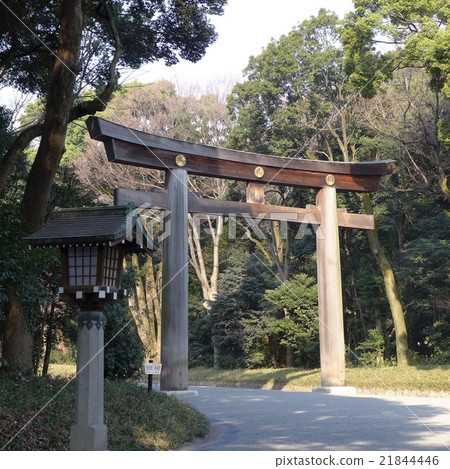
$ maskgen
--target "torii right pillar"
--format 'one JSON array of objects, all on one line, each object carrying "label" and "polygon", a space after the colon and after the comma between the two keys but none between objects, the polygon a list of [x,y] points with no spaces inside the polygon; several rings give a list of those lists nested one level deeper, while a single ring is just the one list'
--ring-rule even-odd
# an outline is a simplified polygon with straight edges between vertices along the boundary
[{"label": "torii right pillar", "polygon": [[325,186],[317,194],[316,204],[320,208],[321,220],[320,229],[316,231],[317,246],[318,293],[319,317],[320,356],[321,370],[321,387],[314,388],[313,391],[343,394],[356,394],[356,388],[346,386],[345,369],[345,351],[342,289],[339,239],[339,230],[336,191],[335,187]]}]

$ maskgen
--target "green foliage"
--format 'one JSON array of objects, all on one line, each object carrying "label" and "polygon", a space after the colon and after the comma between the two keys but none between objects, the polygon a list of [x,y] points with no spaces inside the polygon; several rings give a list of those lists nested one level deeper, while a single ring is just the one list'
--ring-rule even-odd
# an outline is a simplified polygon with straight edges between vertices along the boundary
[{"label": "green foliage", "polygon": [[56,208],[85,207],[94,206],[94,197],[80,181],[74,171],[74,167],[67,165],[61,165],[58,170],[48,203],[47,212],[49,214]]},{"label": "green foliage", "polygon": [[446,117],[441,119],[438,124],[438,135],[439,139],[445,146],[449,151],[450,149],[450,116],[446,116]]},{"label": "green foliage", "polygon": [[[398,171],[383,179],[380,188],[373,196],[378,236],[394,271],[408,329],[409,345],[414,353],[428,356],[446,347],[445,333],[432,334],[433,324],[439,324],[439,331],[444,331],[448,320],[448,232],[448,190],[449,154],[442,143],[448,144],[448,55],[445,50],[448,32],[448,3],[441,0],[411,2],[407,0],[356,0],[355,9],[341,26],[334,14],[323,11],[278,40],[271,42],[260,56],[250,58],[247,70],[247,81],[235,87],[227,103],[237,124],[232,132],[229,144],[234,148],[297,157],[300,147],[307,157],[369,161],[391,158],[398,161]],[[377,363],[376,358],[390,360],[395,353],[395,337],[383,277],[370,252],[366,233],[341,228],[340,236],[344,294],[346,341],[354,351],[356,347],[370,362]],[[284,318],[285,314],[265,304],[258,320],[248,319],[257,335],[246,335],[247,364],[258,367],[266,363],[282,363],[282,358],[271,351],[291,344],[299,355],[302,336],[296,334],[296,326]],[[306,236],[291,243],[295,259],[290,266],[292,273],[304,272],[315,276],[315,239]],[[288,196],[289,205],[301,207],[313,203],[315,195],[303,190],[292,190]],[[339,194],[339,205],[354,213],[361,212],[361,198],[354,194]],[[375,47],[378,40],[393,42],[385,54]],[[384,343],[379,345],[371,329],[381,330]],[[354,93],[355,88],[367,97],[376,99],[362,99]],[[269,325],[273,327],[272,334],[265,334]]]},{"label": "green foliage", "polygon": [[268,319],[266,325],[265,332],[270,336],[277,336],[281,345],[293,347],[299,364],[309,367],[317,366],[319,362],[318,312],[316,280],[304,274],[297,274],[292,279],[285,282],[274,290],[266,290],[265,298],[282,312],[281,317]]},{"label": "green foliage", "polygon": [[202,366],[211,367],[214,365],[214,359],[212,342],[211,337],[211,317],[208,315],[202,318],[199,318],[189,323],[189,368]]},{"label": "green foliage", "polygon": [[[317,16],[306,21],[278,41],[272,41],[259,56],[251,58],[245,71],[247,78],[245,83],[236,85],[227,104],[237,123],[230,136],[229,145],[234,148],[286,156],[294,156],[305,141],[316,137],[317,130],[324,126],[332,111],[332,101],[337,99],[342,90],[345,78],[342,73],[343,54],[339,44],[338,26],[339,22],[335,14],[322,9]],[[319,145],[322,138],[319,134]]]},{"label": "green foliage", "polygon": [[426,336],[424,342],[432,351],[430,358],[430,363],[443,364],[448,364],[450,361],[450,319],[448,313],[446,317],[433,323],[433,325],[425,330]]},{"label": "green foliage", "polygon": [[[108,449],[112,451],[152,451],[172,449],[196,437],[206,436],[209,429],[209,423],[205,417],[186,403],[172,396],[157,392],[149,393],[132,383],[116,380],[105,382],[105,422],[108,427]],[[0,371],[0,398],[2,413],[0,421],[0,449],[13,437],[15,437],[4,450],[26,451],[69,451],[70,428],[74,423],[75,393],[75,382],[65,379],[29,377]]]},{"label": "green foliage", "polygon": [[201,290],[196,289],[195,283],[198,282],[198,278],[192,273],[189,280],[190,287],[189,290],[189,340],[188,361],[189,367],[205,366],[210,367],[214,365],[214,360],[212,343],[211,339],[212,323],[211,314],[205,312]]},{"label": "green foliage", "polygon": [[[17,171],[11,181],[6,190],[0,205],[0,236],[2,240],[0,244],[0,328],[4,327],[8,306],[9,296],[14,288],[16,295],[20,296],[29,325],[34,337],[33,356],[36,372],[43,355],[43,333],[51,327],[54,340],[53,344],[57,343],[57,339],[65,339],[72,343],[76,342],[76,334],[73,329],[73,318],[75,314],[71,308],[57,303],[56,296],[57,289],[61,284],[61,265],[59,249],[42,249],[30,250],[28,245],[23,238],[28,234],[23,231],[20,221],[16,199],[20,198],[26,171],[21,172]],[[48,209],[49,214],[56,206],[63,207],[70,207],[80,205],[92,205],[92,199],[88,196],[71,169],[63,165],[58,172],[52,192]],[[55,310],[51,320],[48,313],[51,302],[55,303]]]},{"label": "green foliage", "polygon": [[[447,0],[385,0],[381,1],[365,0],[354,0],[355,11],[348,14],[342,31],[342,38],[345,45],[346,57],[346,71],[355,87],[367,97],[372,97],[378,89],[380,84],[391,78],[394,70],[400,67],[424,67],[429,75],[431,88],[436,91],[443,91],[450,97],[450,57],[447,46],[450,33],[447,26],[450,15],[450,8]],[[389,44],[388,52],[381,52],[377,44]]]},{"label": "green foliage", "polygon": [[25,235],[21,228],[16,209],[9,204],[0,204],[0,208],[2,215],[0,219],[0,237],[2,241],[0,245],[0,320],[5,318],[9,291],[14,286],[21,298],[29,321],[30,328],[32,328],[37,310],[40,304],[50,297],[51,292],[46,289],[46,276],[48,272],[60,267],[59,253],[55,250],[36,250],[30,251],[27,244],[23,239]]},{"label": "green foliage", "polygon": [[12,133],[9,129],[11,124],[12,112],[8,109],[0,105],[0,155],[3,155],[5,151],[13,141],[13,137]]},{"label": "green foliage", "polygon": [[105,382],[105,423],[108,427],[108,441],[109,449],[115,451],[161,451],[173,449],[180,445],[197,437],[205,437],[209,430],[209,422],[203,415],[181,399],[158,392],[148,393],[134,384],[116,380],[115,382]]},{"label": "green foliage", "polygon": [[210,319],[212,334],[212,344],[216,352],[214,365],[224,368],[232,368],[244,365],[249,352],[246,343],[246,335],[251,335],[256,325],[251,320],[256,312],[261,310],[261,303],[264,291],[264,278],[254,256],[248,255],[230,257],[227,262],[227,266],[219,278],[219,294],[217,298],[211,305]]},{"label": "green foliage", "polygon": [[385,341],[385,337],[375,329],[368,330],[368,338],[357,346],[355,351],[358,357],[358,361],[367,366],[371,367],[382,366],[384,362],[384,355],[386,347]]},{"label": "green foliage", "polygon": [[[422,344],[417,349],[425,354],[439,359],[441,363],[447,357],[448,343],[449,314],[448,293],[450,286],[449,274],[450,270],[450,218],[448,212],[439,212],[434,214],[430,213],[418,213],[415,223],[414,236],[406,243],[401,253],[399,269],[399,274],[402,281],[402,294],[407,305],[408,320],[412,334],[413,344]],[[429,347],[424,349],[422,343]]]},{"label": "green foliage", "polygon": [[118,303],[119,304],[110,304],[105,307],[105,335],[104,339],[105,343],[104,356],[105,377],[111,379],[121,379],[130,378],[138,374],[142,369],[144,357],[143,347],[138,335],[136,327],[128,307]]},{"label": "green foliage", "polygon": [[[0,244],[0,328],[4,327],[8,306],[9,296],[13,290],[21,299],[30,329],[34,335],[33,356],[36,372],[43,355],[43,333],[51,326],[54,338],[64,338],[72,342],[76,341],[76,336],[73,332],[73,313],[70,307],[59,304],[55,304],[55,312],[51,320],[48,314],[49,304],[56,301],[57,288],[61,285],[61,261],[58,249],[40,249],[30,250],[24,238],[28,233],[24,232],[20,222],[17,204],[23,185],[23,177],[26,177],[26,170],[24,173],[16,172],[15,177],[10,179],[16,180],[16,185],[9,185],[0,204],[1,217],[0,222],[0,236],[2,240]],[[92,205],[92,200],[81,185],[70,168],[63,166],[59,170],[52,191],[48,208],[48,215],[56,207],[71,207],[79,205]]]}]

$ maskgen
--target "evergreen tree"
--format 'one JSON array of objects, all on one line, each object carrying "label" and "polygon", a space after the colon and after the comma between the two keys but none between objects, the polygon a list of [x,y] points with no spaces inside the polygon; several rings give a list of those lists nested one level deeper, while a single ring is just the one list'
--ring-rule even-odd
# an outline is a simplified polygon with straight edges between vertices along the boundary
[{"label": "evergreen tree", "polygon": [[[301,365],[309,367],[319,367],[319,338],[317,285],[315,279],[303,274],[297,274],[291,279],[285,282],[275,289],[266,291],[265,298],[279,309],[278,317],[269,319],[266,323],[265,332],[270,337],[275,336],[281,345],[293,348],[297,366]],[[282,311],[288,312],[281,317]]]},{"label": "evergreen tree", "polygon": [[139,338],[133,318],[127,306],[118,303],[105,306],[105,336],[104,363],[105,377],[111,379],[124,379],[133,377],[142,370],[144,357],[143,348]]},{"label": "evergreen tree", "polygon": [[248,356],[245,352],[246,335],[251,334],[247,322],[251,318],[261,310],[261,303],[264,293],[264,278],[261,271],[261,267],[256,261],[254,256],[248,255],[231,256],[227,261],[227,266],[221,274],[219,280],[219,294],[216,300],[212,302],[210,314],[211,334],[212,344],[215,350],[214,367],[232,368],[245,366]]}]

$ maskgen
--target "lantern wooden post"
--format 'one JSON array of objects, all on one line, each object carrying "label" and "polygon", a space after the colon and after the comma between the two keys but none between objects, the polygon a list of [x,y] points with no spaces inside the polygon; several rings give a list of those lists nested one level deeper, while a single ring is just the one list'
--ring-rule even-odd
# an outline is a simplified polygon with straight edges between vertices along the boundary
[{"label": "lantern wooden post", "polygon": [[164,232],[166,237],[163,242],[163,268],[162,301],[161,359],[162,367],[160,382],[161,389],[167,391],[180,391],[188,389],[188,195],[187,170],[176,168],[167,173],[166,177],[167,199],[167,209],[164,220]]},{"label": "lantern wooden post", "polygon": [[318,293],[319,305],[319,328],[320,346],[321,380],[322,387],[328,387],[345,386],[345,351],[343,317],[343,309],[340,260],[337,205],[336,198],[336,189],[332,187],[324,187],[317,194],[317,205],[320,209],[321,217],[320,229],[316,231],[317,243]]},{"label": "lantern wooden post", "polygon": [[77,362],[75,425],[71,428],[70,439],[70,449],[78,451],[107,451],[107,428],[104,424],[104,317],[102,311],[84,311],[79,314],[78,323]]}]

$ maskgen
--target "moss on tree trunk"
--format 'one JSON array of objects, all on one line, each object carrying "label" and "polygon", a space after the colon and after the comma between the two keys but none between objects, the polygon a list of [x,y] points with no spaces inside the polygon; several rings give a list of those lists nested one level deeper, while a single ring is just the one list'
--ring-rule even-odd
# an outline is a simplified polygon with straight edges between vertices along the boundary
[{"label": "moss on tree trunk", "polygon": [[[393,270],[388,259],[385,254],[378,237],[376,224],[374,231],[368,231],[368,235],[370,248],[382,272],[387,296],[389,303],[394,324],[396,337],[397,361],[398,365],[407,365],[409,353],[408,350],[408,339],[406,325],[403,311],[397,288]],[[369,194],[366,193],[362,195],[364,208],[367,214],[373,214],[373,205]]]}]

